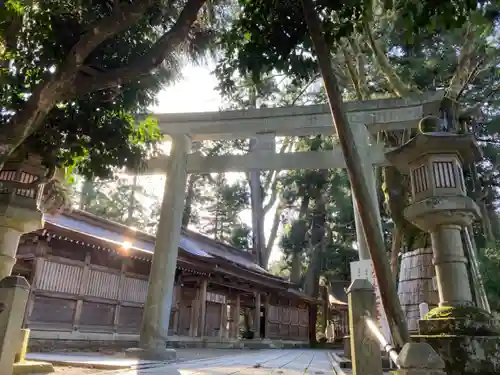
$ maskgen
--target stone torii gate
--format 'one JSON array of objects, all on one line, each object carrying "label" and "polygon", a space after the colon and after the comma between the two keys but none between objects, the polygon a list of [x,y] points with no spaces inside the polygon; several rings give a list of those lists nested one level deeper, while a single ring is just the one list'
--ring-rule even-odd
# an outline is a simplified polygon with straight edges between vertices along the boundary
[{"label": "stone torii gate", "polygon": [[[255,170],[280,170],[345,168],[345,161],[340,147],[327,151],[276,153],[274,139],[278,136],[332,135],[334,131],[330,110],[326,104],[296,107],[270,108],[217,112],[178,114],[156,114],[162,132],[170,137],[172,144],[170,155],[157,157],[148,162],[147,174],[166,174],[167,176],[150,275],[141,333],[140,348],[145,357],[168,357],[165,350],[172,301],[173,287],[180,235],[187,173],[244,172]],[[379,132],[417,128],[418,123],[425,115],[438,115],[443,93],[435,92],[415,96],[407,99],[387,99],[345,103],[347,115],[355,137],[355,142],[363,161],[364,178],[369,186],[372,210],[376,211],[380,221],[373,166],[387,165],[384,146],[373,142],[372,135]],[[250,153],[245,155],[203,156],[198,152],[191,153],[192,142],[207,140],[239,139],[256,139],[258,146]],[[356,232],[361,259],[370,259],[359,217],[356,211]]]}]

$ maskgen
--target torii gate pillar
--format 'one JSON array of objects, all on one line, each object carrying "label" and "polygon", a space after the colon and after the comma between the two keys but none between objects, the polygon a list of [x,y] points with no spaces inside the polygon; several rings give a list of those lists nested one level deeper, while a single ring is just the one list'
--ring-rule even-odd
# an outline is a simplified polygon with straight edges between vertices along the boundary
[{"label": "torii gate pillar", "polygon": [[[371,208],[376,214],[379,229],[382,228],[380,211],[377,192],[376,180],[374,170],[374,166],[371,161],[369,151],[373,141],[373,137],[368,131],[366,126],[359,126],[357,127],[352,127],[355,142],[358,146],[361,158],[363,174],[364,178],[369,190]],[[354,214],[356,231],[356,236],[358,248],[359,260],[367,260],[371,259],[360,217],[357,207],[356,198],[353,192],[352,197]],[[381,232],[380,236],[384,236]]]},{"label": "torii gate pillar", "polygon": [[129,349],[128,353],[146,359],[165,360],[175,358],[175,350],[167,350],[165,344],[167,339],[173,292],[173,288],[181,233],[181,227],[185,196],[185,189],[187,177],[187,161],[191,146],[191,138],[185,135],[171,136],[172,144],[169,161],[166,170],[167,175],[159,222],[157,230],[153,257],[149,279],[147,297],[144,310],[139,349]]}]

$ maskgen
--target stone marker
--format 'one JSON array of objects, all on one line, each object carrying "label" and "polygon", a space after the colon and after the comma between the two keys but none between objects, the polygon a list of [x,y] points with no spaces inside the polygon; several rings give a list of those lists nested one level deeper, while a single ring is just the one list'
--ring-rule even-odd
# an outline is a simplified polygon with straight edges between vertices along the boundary
[{"label": "stone marker", "polygon": [[380,345],[370,333],[365,323],[365,317],[368,313],[371,317],[375,317],[376,304],[375,293],[372,285],[367,279],[355,279],[346,292],[348,296],[350,340],[351,347],[352,375],[383,375]]}]

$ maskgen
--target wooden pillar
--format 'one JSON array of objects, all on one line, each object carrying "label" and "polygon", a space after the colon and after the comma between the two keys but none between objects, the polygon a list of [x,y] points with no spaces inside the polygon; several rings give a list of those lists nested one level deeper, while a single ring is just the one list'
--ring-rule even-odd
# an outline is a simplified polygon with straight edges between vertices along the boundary
[{"label": "wooden pillar", "polygon": [[201,337],[205,336],[205,332],[206,312],[206,306],[208,279],[203,279],[200,286],[200,293],[199,297],[200,309],[200,320],[199,318],[200,323],[199,336]]},{"label": "wooden pillar", "polygon": [[122,258],[122,263],[120,272],[120,276],[118,290],[118,303],[115,307],[114,318],[114,331],[116,332],[118,331],[119,323],[120,312],[121,306],[121,302],[123,298],[123,288],[125,281],[127,267],[130,261],[130,258]]},{"label": "wooden pillar", "polygon": [[221,305],[220,323],[219,332],[219,338],[222,339],[227,338],[227,320],[228,322],[227,315],[227,310],[228,306],[224,301]]},{"label": "wooden pillar", "polygon": [[87,288],[89,278],[90,268],[91,252],[86,252],[85,260],[82,273],[82,277],[79,292],[79,297],[77,301],[75,310],[73,318],[73,330],[76,331],[79,329],[81,313],[82,313],[83,301],[83,296],[85,295]]},{"label": "wooden pillar", "polygon": [[199,312],[199,308],[200,306],[199,301],[200,289],[196,288],[195,296],[194,297],[191,304],[191,314],[190,325],[189,336],[194,337],[198,336],[197,335],[198,330]]},{"label": "wooden pillar", "polygon": [[255,297],[255,312],[254,316],[255,316],[254,326],[255,332],[255,336],[253,337],[260,338],[261,310],[261,296],[259,292],[256,292]]},{"label": "wooden pillar", "polygon": [[232,311],[233,315],[233,323],[234,321],[233,328],[233,332],[232,334],[235,339],[237,339],[239,334],[239,323],[240,319],[241,301],[239,293],[238,295],[237,293],[234,307],[234,311]]},{"label": "wooden pillar", "polygon": [[269,331],[270,327],[269,323],[270,311],[271,304],[270,303],[270,299],[271,299],[269,294],[266,294],[265,299],[265,306],[264,325],[265,323],[264,330],[264,337],[262,338],[266,338],[269,337]]},{"label": "wooden pillar", "polygon": [[289,317],[288,326],[288,333],[287,337],[289,340],[291,335],[290,332],[292,332],[292,318],[291,320],[292,314],[291,315],[292,307],[292,301],[290,300],[288,300],[288,319]]},{"label": "wooden pillar", "polygon": [[181,290],[181,286],[180,284],[176,284],[174,288],[173,301],[173,310],[174,312],[172,324],[172,332],[175,336],[178,332],[178,326],[180,310],[181,299],[182,297]]}]

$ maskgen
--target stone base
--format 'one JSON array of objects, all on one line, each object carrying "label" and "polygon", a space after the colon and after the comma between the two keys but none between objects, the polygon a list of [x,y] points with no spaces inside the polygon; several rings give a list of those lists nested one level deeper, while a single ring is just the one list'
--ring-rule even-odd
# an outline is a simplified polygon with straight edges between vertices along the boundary
[{"label": "stone base", "polygon": [[27,361],[20,362],[14,363],[13,370],[13,375],[29,374],[46,374],[55,372],[53,365],[50,363],[45,362]]},{"label": "stone base", "polygon": [[419,342],[426,342],[431,345],[444,361],[446,366],[445,370],[447,375],[495,375],[500,374],[500,336],[480,336],[448,335],[443,334],[439,335],[422,335],[412,336],[412,341]]},{"label": "stone base", "polygon": [[129,358],[136,358],[141,360],[158,361],[170,361],[176,359],[176,351],[173,349],[162,348],[150,349],[134,348],[130,348],[125,351],[125,356]]},{"label": "stone base", "polygon": [[26,354],[28,349],[28,345],[30,333],[30,329],[21,329],[20,336],[20,345],[15,356],[15,362],[22,362],[26,360]]}]

